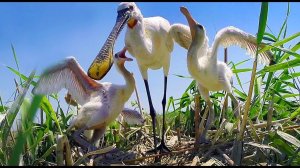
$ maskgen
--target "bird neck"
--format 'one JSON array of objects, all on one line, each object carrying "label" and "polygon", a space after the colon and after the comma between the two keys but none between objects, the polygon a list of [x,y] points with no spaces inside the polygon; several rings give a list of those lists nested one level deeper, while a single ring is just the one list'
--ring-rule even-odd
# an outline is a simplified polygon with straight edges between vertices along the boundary
[{"label": "bird neck", "polygon": [[210,58],[216,62],[217,62],[218,47],[221,41],[220,42],[220,38],[215,38],[213,43],[210,49],[210,56],[213,58]]},{"label": "bird neck", "polygon": [[188,56],[190,57],[191,61],[193,61],[198,60],[199,57],[202,57],[206,55],[207,54],[208,46],[207,39],[205,38],[197,38],[196,36],[196,38],[192,40],[192,42],[188,51]]},{"label": "bird neck", "polygon": [[117,63],[117,66],[116,66],[118,70],[123,76],[126,82],[124,89],[123,87],[124,97],[125,101],[127,101],[130,97],[134,90],[135,86],[135,80],[133,76],[124,66],[124,62],[120,63]]},{"label": "bird neck", "polygon": [[142,49],[145,55],[150,55],[151,53],[152,45],[151,41],[149,37],[149,32],[148,34],[146,28],[145,30],[145,25],[143,19],[142,19],[137,22],[137,23],[132,29],[130,28],[126,29],[129,31],[130,36],[134,42],[135,44],[139,44],[135,47]]}]

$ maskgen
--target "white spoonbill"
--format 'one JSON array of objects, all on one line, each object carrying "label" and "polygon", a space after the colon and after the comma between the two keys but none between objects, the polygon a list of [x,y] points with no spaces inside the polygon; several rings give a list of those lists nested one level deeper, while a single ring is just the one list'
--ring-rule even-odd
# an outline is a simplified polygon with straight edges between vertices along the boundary
[{"label": "white spoonbill", "polygon": [[[148,100],[153,129],[154,143],[154,153],[158,149],[162,152],[167,152],[171,151],[166,147],[164,140],[165,128],[165,109],[166,101],[167,79],[168,74],[170,65],[170,56],[173,49],[174,44],[173,40],[177,42],[181,46],[187,49],[189,47],[186,41],[191,41],[191,37],[189,31],[189,27],[184,25],[179,24],[175,24],[171,26],[169,22],[165,19],[159,16],[153,17],[144,18],[141,12],[134,2],[121,2],[118,7],[118,14],[122,11],[126,13],[125,18],[129,15],[127,22],[127,31],[125,37],[125,45],[124,49],[127,49],[130,54],[136,58],[140,72],[143,78],[147,93]],[[160,146],[156,148],[157,144],[156,139],[156,130],[155,132],[156,122],[155,124],[156,113],[152,103],[151,96],[148,83],[148,76],[147,72],[149,68],[154,70],[158,69],[163,68],[164,78],[164,93],[162,101],[163,117],[162,135],[161,142]],[[182,33],[178,31],[179,29],[186,33]]]},{"label": "white spoonbill", "polygon": [[81,133],[86,130],[93,130],[94,132],[90,142],[93,144],[103,135],[107,126],[117,118],[123,109],[125,104],[133,93],[135,86],[135,81],[132,74],[124,67],[125,61],[132,61],[132,59],[125,56],[126,49],[116,54],[115,53],[116,68],[123,76],[126,82],[126,85],[118,85],[107,82],[99,83],[88,77],[88,76],[77,62],[74,57],[70,57],[60,64],[58,64],[46,70],[41,76],[36,87],[32,90],[34,94],[49,94],[58,92],[65,87],[68,91],[81,107],[77,117],[72,122],[68,129],[69,130],[75,127],[77,129],[74,134],[75,140],[81,145],[90,149],[94,150],[97,148],[80,137]]},{"label": "white spoonbill", "polygon": [[125,40],[125,45],[124,49],[127,49],[131,55],[133,55],[136,59],[145,84],[149,105],[150,113],[152,120],[154,143],[154,152],[156,153],[157,147],[156,149],[157,144],[155,126],[156,126],[155,119],[156,114],[152,102],[148,82],[147,69],[158,69],[163,68],[164,76],[164,94],[162,102],[163,110],[163,128],[161,144],[158,148],[161,152],[170,151],[166,146],[164,142],[165,127],[165,107],[166,101],[167,79],[170,63],[170,53],[172,52],[174,43],[173,40],[177,42],[181,46],[188,49],[191,39],[190,31],[188,26],[180,24],[174,24],[171,26],[167,20],[161,17],[153,17],[143,18],[143,16],[139,9],[134,2],[123,2],[119,4],[117,11],[118,14],[116,23],[107,41],[99,54],[98,54],[89,68],[88,72],[88,76],[96,80],[102,79],[109,70],[113,62],[111,60],[112,47],[118,35],[122,29],[124,24],[127,23],[127,30]]},{"label": "white spoonbill", "polygon": [[[206,141],[205,135],[211,124],[214,118],[214,114],[211,103],[209,99],[209,91],[214,91],[225,90],[233,101],[235,108],[235,116],[238,117],[240,112],[239,113],[238,102],[236,98],[233,93],[230,81],[232,80],[232,72],[226,63],[217,60],[217,50],[220,45],[227,47],[232,45],[236,45],[247,50],[253,58],[256,52],[256,37],[241,30],[237,28],[231,26],[224,28],[217,32],[211,48],[208,44],[208,39],[205,28],[192,18],[192,17],[186,7],[181,7],[180,9],[188,21],[192,38],[192,41],[187,54],[187,64],[188,70],[191,76],[197,81],[199,92],[206,102],[209,108],[209,115],[204,132],[201,136],[201,143]],[[270,64],[274,63],[273,57],[271,51],[266,51],[258,55],[259,61],[266,64]]]}]

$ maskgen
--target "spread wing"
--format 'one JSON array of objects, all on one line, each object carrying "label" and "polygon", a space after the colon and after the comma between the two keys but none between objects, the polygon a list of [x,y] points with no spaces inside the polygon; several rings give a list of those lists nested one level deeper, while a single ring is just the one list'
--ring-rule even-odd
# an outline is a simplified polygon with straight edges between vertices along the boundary
[{"label": "spread wing", "polygon": [[192,39],[189,26],[181,24],[173,24],[170,29],[169,32],[171,36],[174,40],[177,43],[182,47],[186,49],[188,49],[192,41]]},{"label": "spread wing", "polygon": [[91,92],[96,91],[101,85],[93,80],[87,76],[85,72],[78,63],[74,57],[68,57],[61,63],[55,65],[45,70],[40,77],[36,87],[32,90],[34,94],[48,94],[55,93],[59,92],[62,88],[66,88],[75,100],[80,104],[86,101],[89,96]]},{"label": "spread wing", "polygon": [[127,108],[124,108],[120,114],[118,118],[118,119],[120,122],[124,121],[129,124],[131,124],[144,125],[142,124],[146,121],[145,120],[143,117],[138,111]]},{"label": "spread wing", "polygon": [[[253,58],[255,57],[257,45],[256,47],[256,37],[239,29],[232,26],[230,26],[222,29],[216,34],[213,46],[212,47],[212,51],[213,53],[217,51],[218,47],[221,45],[225,47],[228,47],[233,45],[237,45],[241,47],[242,48],[246,49],[247,53],[248,54]],[[261,53],[258,55],[258,62],[265,64],[272,64],[275,62],[272,54],[270,51],[266,51]],[[261,44],[258,48],[262,48],[267,44],[262,43]]]}]

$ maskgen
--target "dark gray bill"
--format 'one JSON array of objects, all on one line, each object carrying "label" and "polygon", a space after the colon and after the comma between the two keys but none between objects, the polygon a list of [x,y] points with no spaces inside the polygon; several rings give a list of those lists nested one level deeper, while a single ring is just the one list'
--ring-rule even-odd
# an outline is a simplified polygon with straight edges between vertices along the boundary
[{"label": "dark gray bill", "polygon": [[96,80],[101,80],[108,72],[111,68],[113,63],[113,50],[115,42],[115,41],[123,28],[126,22],[128,21],[130,12],[129,8],[128,8],[118,11],[118,15],[116,21],[116,22],[111,32],[103,46],[98,54],[90,66],[88,70],[88,76]]}]

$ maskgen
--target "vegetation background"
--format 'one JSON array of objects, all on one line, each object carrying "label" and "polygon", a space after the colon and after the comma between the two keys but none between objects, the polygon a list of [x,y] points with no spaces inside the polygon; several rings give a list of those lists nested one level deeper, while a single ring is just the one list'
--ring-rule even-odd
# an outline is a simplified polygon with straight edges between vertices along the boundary
[{"label": "vegetation background", "polygon": [[[229,99],[226,104],[226,94],[222,92],[212,92],[211,98],[217,118],[214,124],[215,128],[209,132],[212,143],[207,147],[196,148],[197,132],[203,128],[202,115],[206,114],[206,106],[203,100],[197,98],[198,93],[195,87],[195,82],[185,74],[178,74],[173,77],[185,80],[191,80],[179,96],[172,95],[172,90],[169,86],[169,97],[167,107],[167,141],[174,142],[171,147],[173,152],[169,155],[164,155],[160,164],[173,165],[200,165],[212,163],[222,165],[242,164],[247,165],[300,165],[299,117],[300,109],[299,105],[300,93],[299,69],[300,63],[299,49],[300,45],[299,40],[300,32],[296,29],[291,33],[287,34],[290,25],[297,25],[298,22],[292,22],[288,19],[295,10],[291,10],[293,5],[289,4],[281,7],[285,9],[283,20],[276,20],[281,25],[275,28],[280,31],[274,34],[268,20],[273,17],[269,12],[272,6],[267,3],[258,4],[258,16],[254,17],[257,22],[257,31],[258,43],[262,41],[269,44],[257,52],[271,49],[276,59],[276,65],[256,68],[256,60],[248,59],[240,61],[231,61],[232,55],[229,49],[228,56],[228,63],[235,73],[234,91],[243,105],[242,110],[244,115],[240,132],[235,131],[237,121],[233,116]],[[55,94],[47,96],[35,96],[31,94],[31,90],[35,85],[39,76],[34,72],[22,72],[19,57],[16,53],[13,43],[10,48],[10,59],[14,60],[14,64],[0,67],[9,70],[2,74],[6,76],[13,76],[12,82],[4,79],[3,83],[10,82],[15,89],[10,97],[4,99],[0,96],[1,147],[0,152],[0,165],[56,165],[65,164],[70,165],[89,164],[86,160],[87,156],[94,153],[82,154],[87,151],[76,153],[79,149],[66,131],[70,120],[78,112],[76,107],[68,106],[61,99],[61,95]],[[148,122],[143,126],[130,126],[122,125],[118,122],[112,123],[106,133],[101,149],[95,153],[104,153],[116,148],[127,152],[142,146],[151,149],[151,143],[146,137],[151,137],[151,120],[145,107],[142,113]],[[140,150],[136,155],[134,164],[154,164],[152,159],[145,157]],[[132,108],[138,109],[137,98],[130,101]],[[182,150],[186,152],[187,148],[192,146],[193,152],[180,156]],[[249,75],[241,80],[240,75],[248,72]],[[158,128],[161,128],[161,116],[158,116]],[[239,68],[247,62],[251,65],[246,68]],[[60,146],[67,146],[65,153],[61,152],[64,148]],[[181,157],[181,161],[176,160],[174,156]],[[109,164],[121,163],[111,158],[114,162]],[[241,141],[243,148],[238,148]],[[249,85],[243,84],[250,80]],[[33,119],[39,115],[39,120]],[[141,86],[138,92],[142,93]],[[241,153],[231,152],[237,150]]]}]

